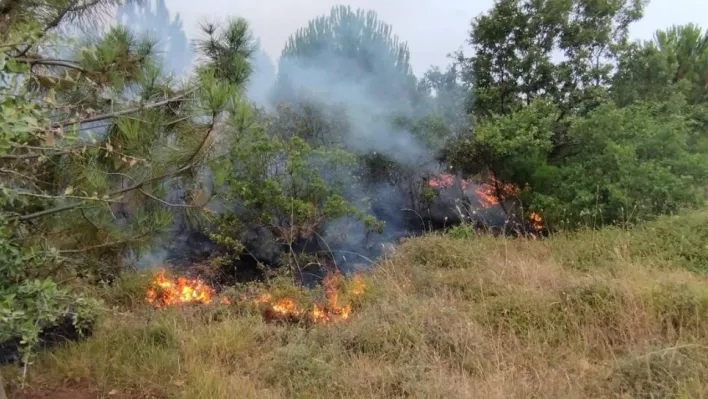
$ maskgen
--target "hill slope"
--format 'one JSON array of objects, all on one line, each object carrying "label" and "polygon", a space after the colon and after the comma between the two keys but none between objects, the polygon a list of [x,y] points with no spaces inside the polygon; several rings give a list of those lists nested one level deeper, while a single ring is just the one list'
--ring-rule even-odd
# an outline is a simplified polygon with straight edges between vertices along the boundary
[{"label": "hill slope", "polygon": [[[156,310],[142,304],[145,276],[127,275],[121,283],[102,292],[108,304],[116,306],[90,339],[45,352],[28,370],[28,385],[23,391],[16,385],[22,370],[3,368],[15,397],[61,397],[306,398],[331,397],[353,398],[414,397],[418,398],[519,397],[705,397],[708,393],[708,279],[702,273],[708,270],[708,212],[661,219],[630,231],[611,229],[557,235],[541,242],[477,236],[461,227],[444,236],[434,235],[408,240],[363,277],[368,286],[365,294],[353,302],[352,318],[340,324],[308,326],[264,321],[260,314],[236,305],[207,305]],[[306,296],[311,294],[279,282],[273,289]]]}]

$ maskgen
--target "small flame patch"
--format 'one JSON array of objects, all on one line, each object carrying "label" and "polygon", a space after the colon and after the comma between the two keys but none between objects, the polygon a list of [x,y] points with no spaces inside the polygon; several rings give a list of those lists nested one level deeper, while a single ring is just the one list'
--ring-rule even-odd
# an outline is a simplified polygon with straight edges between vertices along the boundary
[{"label": "small flame patch", "polygon": [[189,279],[184,277],[172,278],[168,278],[164,269],[161,269],[154,277],[146,294],[146,301],[152,304],[156,307],[171,305],[191,303],[198,303],[207,304],[211,303],[214,290],[203,281],[199,279]]},{"label": "small flame patch", "polygon": [[530,216],[530,221],[531,227],[538,231],[543,230],[544,226],[543,220],[541,216],[537,213],[536,212],[532,212]]},{"label": "small flame patch", "polygon": [[[290,297],[281,297],[275,298],[269,293],[262,293],[251,300],[253,304],[262,306],[264,317],[269,320],[286,320],[297,321],[305,319],[314,324],[340,321],[349,319],[353,310],[350,304],[342,306],[339,302],[339,295],[338,290],[342,282],[341,275],[337,273],[329,273],[322,279],[325,292],[325,304],[315,303],[311,310],[305,310]],[[157,308],[166,306],[193,303],[210,304],[214,295],[214,289],[203,281],[199,279],[191,279],[183,277],[171,278],[167,277],[165,269],[161,269],[156,273],[147,290],[145,300]],[[351,284],[351,296],[358,297],[366,291],[366,285],[359,275],[354,275]],[[223,305],[229,305],[233,302],[224,295],[218,302]],[[247,300],[243,296],[241,300]]]}]

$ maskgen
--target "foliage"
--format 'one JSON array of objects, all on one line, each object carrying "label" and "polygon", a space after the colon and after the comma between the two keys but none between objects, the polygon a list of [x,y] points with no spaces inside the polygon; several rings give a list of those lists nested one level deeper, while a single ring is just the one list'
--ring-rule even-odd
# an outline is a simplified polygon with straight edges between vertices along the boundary
[{"label": "foliage", "polygon": [[303,93],[292,92],[290,79],[315,78],[303,72],[308,70],[323,71],[325,78],[334,81],[339,77],[349,82],[355,82],[371,95],[386,102],[408,100],[415,87],[415,80],[409,62],[410,57],[407,45],[392,34],[392,27],[379,20],[374,11],[354,10],[345,6],[336,6],[331,10],[330,15],[317,18],[309,22],[308,26],[299,30],[289,38],[281,55],[278,80],[274,94],[276,99],[289,100],[293,95],[299,97]]},{"label": "foliage", "polygon": [[[499,0],[489,13],[478,17],[473,23],[470,40],[475,52],[474,56],[463,60],[467,81],[472,85],[474,103],[471,110],[479,117],[513,112],[541,96],[549,98],[568,115],[593,108],[595,102],[604,97],[603,92],[611,77],[613,53],[627,41],[629,25],[642,15],[643,2],[638,0],[566,1],[551,0],[547,1]],[[553,55],[558,51],[563,55],[560,61],[554,62]]]},{"label": "foliage", "polygon": [[685,115],[680,97],[659,103],[639,103],[623,108],[610,104],[602,105],[586,117],[574,121],[569,130],[568,136],[576,150],[558,165],[536,169],[535,191],[545,198],[554,198],[549,203],[539,200],[551,214],[566,218],[574,223],[595,224],[611,224],[631,222],[677,211],[684,207],[703,205],[706,197],[705,185],[708,180],[708,154],[694,152],[689,143],[692,132],[690,119]]},{"label": "foliage", "polygon": [[[214,148],[216,121],[223,116],[247,77],[244,72],[232,73],[222,69],[244,62],[251,53],[233,42],[250,40],[242,19],[226,25],[227,37],[214,37],[216,30],[211,29],[205,60],[186,87],[179,87],[161,72],[152,41],[140,39],[121,26],[113,27],[98,37],[85,39],[66,59],[51,58],[52,49],[68,44],[53,33],[59,25],[80,17],[93,18],[112,2],[53,1],[49,2],[11,1],[2,4],[3,41],[0,45],[0,71],[5,82],[0,88],[2,128],[0,139],[0,217],[3,221],[0,278],[3,319],[0,342],[21,334],[25,363],[38,340],[39,332],[60,321],[61,317],[74,315],[76,324],[84,318],[83,309],[94,309],[93,303],[56,281],[71,281],[79,277],[110,280],[117,275],[128,252],[145,250],[159,234],[169,228],[179,210],[197,208],[198,196],[189,195],[202,185],[198,177],[220,153]],[[184,197],[172,200],[181,189]]]},{"label": "foliage", "polygon": [[57,253],[46,253],[30,251],[17,245],[16,240],[4,219],[2,224],[0,231],[0,344],[16,339],[20,339],[20,353],[25,364],[29,361],[34,349],[39,343],[41,331],[61,323],[63,318],[69,317],[78,333],[82,334],[91,328],[100,310],[100,302],[72,292],[67,288],[61,288],[50,278],[44,276],[43,265]]},{"label": "foliage", "polygon": [[634,43],[620,55],[618,73],[614,76],[612,88],[613,94],[618,104],[624,105],[643,100],[660,100],[677,92],[683,94],[690,105],[708,102],[708,94],[705,83],[708,78],[708,32],[704,33],[701,28],[693,24],[675,26],[668,29],[656,32],[654,40]]},{"label": "foliage", "polygon": [[472,132],[457,137],[446,146],[444,159],[466,174],[490,173],[502,182],[521,188],[512,213],[520,206],[541,211],[548,228],[627,223],[704,204],[707,160],[703,92],[705,77],[705,37],[700,29],[692,25],[657,32],[655,42],[629,43],[627,37],[629,24],[641,17],[643,2],[605,0],[597,2],[500,0],[490,12],[474,20],[470,41],[475,49],[474,57],[461,59],[465,80],[472,87],[470,108],[476,123]]},{"label": "foliage", "polygon": [[217,233],[213,235],[217,241],[234,249],[237,256],[243,248],[242,241],[246,230],[266,228],[275,240],[287,246],[303,239],[311,239],[325,221],[346,215],[353,215],[358,213],[355,207],[343,198],[341,194],[347,173],[354,161],[353,156],[338,148],[314,147],[298,136],[282,137],[271,126],[272,118],[256,113],[246,104],[240,104],[238,109],[231,112],[225,128],[234,138],[225,157],[215,166],[215,184],[222,201],[227,204],[236,204],[220,214]]}]

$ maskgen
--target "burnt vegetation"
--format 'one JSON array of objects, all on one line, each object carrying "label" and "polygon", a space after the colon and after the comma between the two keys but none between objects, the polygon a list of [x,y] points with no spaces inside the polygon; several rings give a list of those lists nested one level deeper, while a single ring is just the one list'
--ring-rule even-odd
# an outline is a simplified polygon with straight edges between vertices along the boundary
[{"label": "burnt vegetation", "polygon": [[474,51],[454,54],[446,68],[433,67],[420,77],[413,73],[408,45],[375,12],[339,6],[290,35],[274,68],[245,20],[236,16],[201,25],[201,35],[188,43],[179,16],[171,16],[164,1],[0,0],[0,381],[0,397],[50,397],[288,397],[702,397],[708,396],[708,325],[706,189],[708,182],[708,33],[692,24],[659,30],[650,41],[631,41],[628,28],[643,16],[643,0],[497,0],[489,11],[473,19],[467,40]]}]

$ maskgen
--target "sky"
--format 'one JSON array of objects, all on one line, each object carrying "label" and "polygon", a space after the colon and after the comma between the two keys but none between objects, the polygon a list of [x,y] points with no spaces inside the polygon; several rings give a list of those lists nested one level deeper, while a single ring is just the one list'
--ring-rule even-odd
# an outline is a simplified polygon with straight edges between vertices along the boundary
[{"label": "sky", "polygon": [[[469,48],[465,43],[472,19],[492,7],[494,0],[350,0],[346,2],[334,0],[166,0],[167,5],[173,15],[179,13],[189,38],[194,39],[199,32],[198,24],[205,19],[218,21],[230,16],[246,18],[250,22],[255,36],[260,38],[261,47],[276,64],[287,38],[299,28],[305,26],[309,20],[329,12],[333,5],[347,4],[355,8],[369,9],[377,12],[379,19],[393,26],[394,33],[409,44],[411,55],[411,64],[416,75],[420,76],[432,65],[443,67],[449,63],[447,57],[449,53],[462,49],[469,53]],[[645,10],[645,17],[633,26],[631,34],[634,39],[650,39],[655,31],[672,25],[693,22],[708,29],[708,0],[652,0]]]}]

